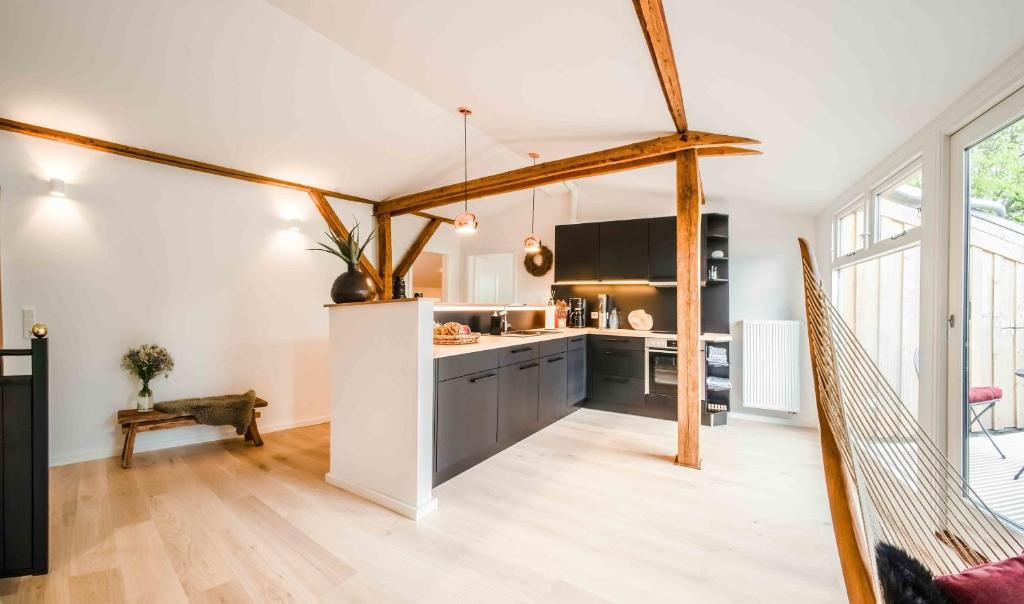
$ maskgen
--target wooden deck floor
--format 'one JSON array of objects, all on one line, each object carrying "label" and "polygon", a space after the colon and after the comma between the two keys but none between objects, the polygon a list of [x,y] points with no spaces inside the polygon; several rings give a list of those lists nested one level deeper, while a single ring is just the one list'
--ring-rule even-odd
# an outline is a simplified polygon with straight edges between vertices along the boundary
[{"label": "wooden deck floor", "polygon": [[1015,481],[1013,477],[1024,465],[1024,431],[992,435],[995,441],[1008,458],[1003,460],[987,439],[980,435],[975,435],[970,438],[970,470],[969,475],[972,487],[983,501],[992,509],[1024,528],[1024,476]]},{"label": "wooden deck floor", "polygon": [[51,470],[51,572],[48,576],[0,580],[2,602],[701,602],[812,602],[816,604],[845,602],[826,506],[815,431],[741,422],[704,432],[704,469],[696,472],[671,465],[675,423],[583,409],[436,489],[441,508],[417,524],[323,483],[328,466],[328,427],[324,425],[269,434],[262,449],[243,446],[241,439],[137,455],[134,470],[121,470],[115,458],[66,466]]}]

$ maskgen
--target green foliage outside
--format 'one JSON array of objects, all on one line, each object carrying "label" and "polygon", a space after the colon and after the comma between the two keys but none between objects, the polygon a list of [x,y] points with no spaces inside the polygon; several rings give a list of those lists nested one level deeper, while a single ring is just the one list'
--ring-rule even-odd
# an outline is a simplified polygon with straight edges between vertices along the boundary
[{"label": "green foliage outside", "polygon": [[1020,224],[1024,224],[1024,119],[1000,131],[970,149],[970,185],[971,197],[998,201],[1004,204],[1007,210],[1008,218]]}]

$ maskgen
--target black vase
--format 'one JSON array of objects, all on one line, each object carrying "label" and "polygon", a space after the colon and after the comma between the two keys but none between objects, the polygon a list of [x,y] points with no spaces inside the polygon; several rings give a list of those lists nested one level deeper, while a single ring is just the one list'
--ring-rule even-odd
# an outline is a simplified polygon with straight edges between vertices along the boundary
[{"label": "black vase", "polygon": [[331,291],[331,299],[336,303],[366,302],[375,298],[376,294],[372,280],[357,265],[349,264],[347,271],[341,274],[335,279]]}]

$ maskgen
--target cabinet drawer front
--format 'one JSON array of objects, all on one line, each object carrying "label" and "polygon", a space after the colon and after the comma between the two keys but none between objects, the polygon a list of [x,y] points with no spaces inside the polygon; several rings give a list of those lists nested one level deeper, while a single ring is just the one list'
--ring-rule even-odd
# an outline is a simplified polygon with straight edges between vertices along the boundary
[{"label": "cabinet drawer front", "polygon": [[567,342],[567,350],[576,350],[586,348],[588,340],[586,334],[581,335],[573,336],[566,338]]},{"label": "cabinet drawer front", "polygon": [[574,349],[567,352],[567,405],[574,405],[585,399],[587,395],[586,349]]},{"label": "cabinet drawer front", "polygon": [[498,433],[500,442],[510,444],[519,440],[533,432],[537,427],[539,416],[539,383],[540,367],[544,360],[533,360],[500,368],[499,387],[499,396]]},{"label": "cabinet drawer front", "polygon": [[644,378],[644,355],[642,351],[611,349],[598,349],[594,351],[593,370],[595,374],[611,375],[630,378]]},{"label": "cabinet drawer front", "polygon": [[498,352],[493,350],[441,358],[437,363],[437,381],[443,381],[496,368],[499,366],[498,359]]},{"label": "cabinet drawer front", "polygon": [[457,463],[485,452],[497,442],[499,376],[496,369],[438,383],[437,387],[435,445],[435,471],[441,471]]},{"label": "cabinet drawer front", "polygon": [[644,337],[592,335],[590,337],[592,344],[595,348],[611,348],[631,350],[644,350]]},{"label": "cabinet drawer front", "polygon": [[625,405],[644,406],[645,402],[644,389],[644,380],[640,378],[627,378],[619,376],[596,374],[593,377],[593,384],[592,399],[597,401]]},{"label": "cabinet drawer front", "polygon": [[540,421],[543,426],[561,418],[567,411],[567,353],[560,353],[540,358],[539,397],[539,405]]},{"label": "cabinet drawer front", "polygon": [[567,338],[559,338],[559,339],[543,341],[539,343],[539,356],[543,357],[555,354],[564,353],[567,349]]},{"label": "cabinet drawer front", "polygon": [[538,356],[538,344],[522,344],[505,348],[498,349],[499,363],[502,367],[527,360],[536,359]]}]

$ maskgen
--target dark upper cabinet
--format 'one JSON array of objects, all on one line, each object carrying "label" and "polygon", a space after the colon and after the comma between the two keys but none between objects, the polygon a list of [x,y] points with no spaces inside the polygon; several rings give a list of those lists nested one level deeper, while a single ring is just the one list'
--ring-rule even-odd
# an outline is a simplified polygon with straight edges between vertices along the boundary
[{"label": "dark upper cabinet", "polygon": [[603,222],[599,223],[599,278],[603,280],[622,279],[648,279],[648,259],[649,219],[644,219]]},{"label": "dark upper cabinet", "polygon": [[556,281],[583,280],[594,280],[599,278],[599,223],[584,223],[580,224],[557,225],[555,231],[555,249],[554,268]]},{"label": "dark upper cabinet", "polygon": [[673,215],[669,217],[657,218],[649,220],[649,239],[648,243],[649,255],[648,261],[649,265],[649,280],[654,281],[676,281],[676,219]]}]

